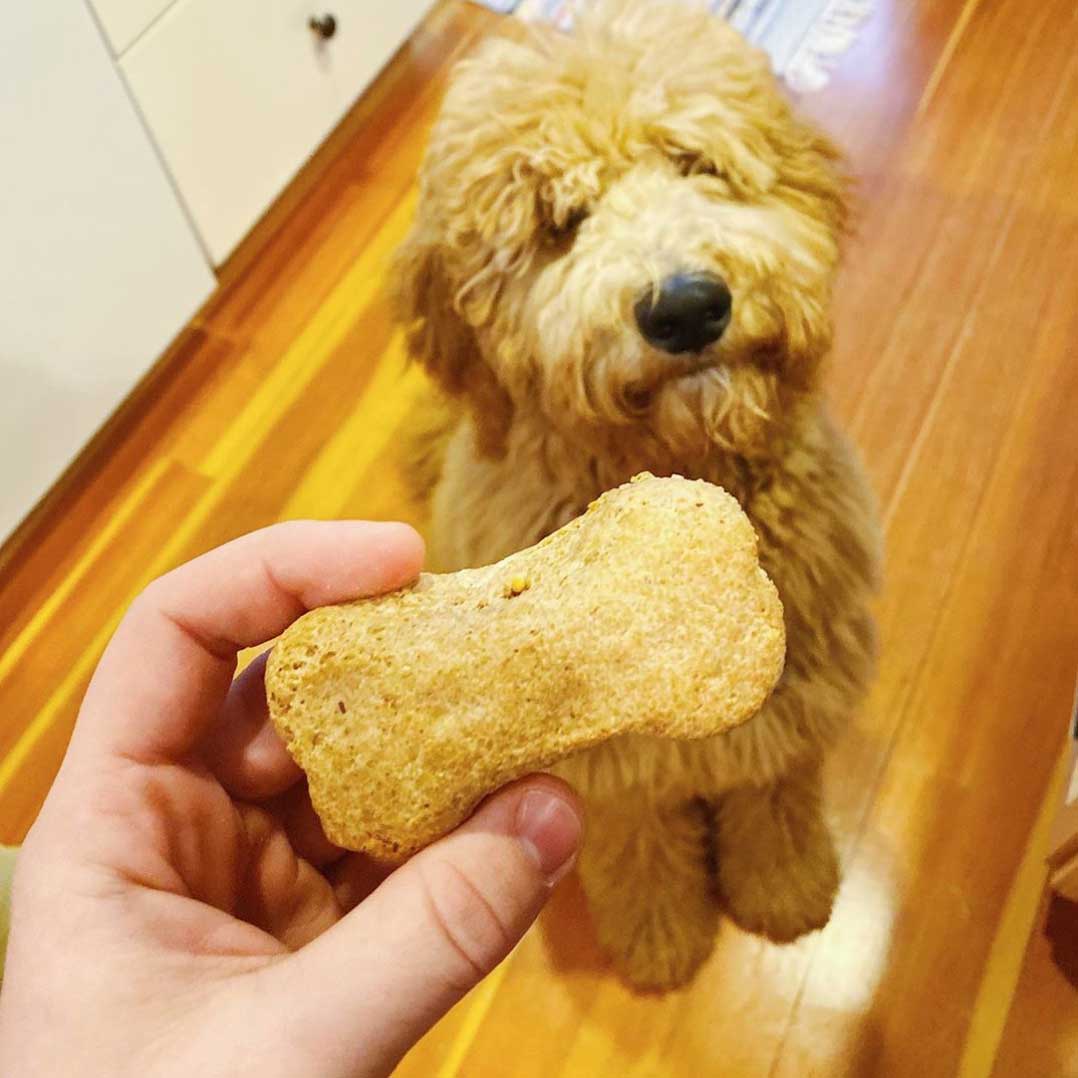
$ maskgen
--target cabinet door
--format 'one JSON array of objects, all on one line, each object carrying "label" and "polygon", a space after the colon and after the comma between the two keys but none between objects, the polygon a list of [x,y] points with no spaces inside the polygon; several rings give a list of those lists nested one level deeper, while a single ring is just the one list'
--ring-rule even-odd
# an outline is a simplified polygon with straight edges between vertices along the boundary
[{"label": "cabinet door", "polygon": [[194,234],[83,0],[5,4],[0,49],[0,237],[0,541],[14,528],[143,375],[213,288],[214,280]]},{"label": "cabinet door", "polygon": [[[215,263],[224,260],[394,53],[431,4],[431,0],[264,0],[177,0],[122,58],[121,65],[135,98]],[[309,25],[312,16],[333,18],[324,37]]]}]

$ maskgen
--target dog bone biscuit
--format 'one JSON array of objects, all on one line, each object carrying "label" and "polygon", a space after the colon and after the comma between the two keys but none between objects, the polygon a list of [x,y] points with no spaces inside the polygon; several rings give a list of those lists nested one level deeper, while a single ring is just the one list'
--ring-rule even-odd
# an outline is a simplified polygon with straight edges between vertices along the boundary
[{"label": "dog bone biscuit", "polygon": [[274,647],[265,675],[271,718],[309,781],[311,799],[329,838],[341,846],[383,858],[404,858],[462,822],[482,797],[512,779],[541,769],[605,739],[630,732],[674,738],[701,738],[723,733],[758,712],[783,669],[785,646],[782,607],[775,588],[758,563],[756,533],[733,497],[711,483],[645,475],[604,494],[581,516],[535,545],[486,567],[441,575],[423,574],[413,586],[388,595],[313,611],[296,621]]}]

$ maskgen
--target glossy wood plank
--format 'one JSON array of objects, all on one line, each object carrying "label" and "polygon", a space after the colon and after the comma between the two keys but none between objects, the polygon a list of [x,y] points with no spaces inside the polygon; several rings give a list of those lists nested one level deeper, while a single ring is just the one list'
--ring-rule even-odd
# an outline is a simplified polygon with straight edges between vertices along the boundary
[{"label": "glossy wood plank", "polygon": [[[1047,862],[1053,833],[1066,782],[1070,779],[1071,753],[1061,751],[1052,779],[1045,792],[1041,807],[999,919],[992,946],[983,971],[957,1078],[979,1078],[993,1071],[993,1061],[1005,1054],[1001,1047],[1004,1037],[1016,1024],[1008,1019],[1009,1012],[1021,1010],[1028,991],[1024,986],[1019,992],[1019,982],[1029,955],[1036,952],[1041,933],[1029,931],[1045,892]],[[1036,985],[1058,985],[1060,979],[1050,971],[1035,969],[1029,980]],[[1073,1018],[1078,1018],[1078,997],[1067,991],[1067,1010]]]},{"label": "glossy wood plank", "polygon": [[1071,1078],[1078,1073],[1078,905],[1045,895],[1038,911],[1036,925],[1023,965],[1014,1003],[991,1074],[993,1078]]},{"label": "glossy wood plank", "polygon": [[[869,25],[828,89],[801,103],[847,147],[860,190],[859,223],[837,297],[837,342],[831,372],[833,407],[861,444],[887,520],[888,579],[878,607],[884,644],[878,685],[828,770],[830,806],[847,872],[833,922],[819,935],[777,948],[724,925],[716,953],[691,989],[664,997],[633,996],[607,973],[577,883],[566,880],[544,918],[491,980],[457,1007],[399,1068],[409,1078],[632,1075],[913,1076],[1066,1074],[1078,1040],[1078,1006],[1035,922],[1042,875],[1037,853],[1050,807],[1046,799],[1069,709],[1078,639],[1078,369],[1073,360],[1078,283],[1078,11],[1070,0],[879,0]],[[380,288],[387,256],[408,226],[414,176],[449,64],[499,22],[478,7],[446,0],[354,113],[311,181],[288,197],[184,337],[149,396],[119,424],[109,445],[0,579],[0,842],[21,837],[57,766],[84,683],[115,620],[144,580],[211,545],[272,520],[296,516],[423,517],[401,478],[397,435],[424,382],[405,361]]]}]

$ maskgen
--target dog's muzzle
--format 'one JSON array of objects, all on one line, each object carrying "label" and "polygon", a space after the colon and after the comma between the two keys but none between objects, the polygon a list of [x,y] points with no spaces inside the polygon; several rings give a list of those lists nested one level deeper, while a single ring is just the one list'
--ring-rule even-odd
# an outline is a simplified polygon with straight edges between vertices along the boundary
[{"label": "dog's muzzle", "polygon": [[651,345],[670,354],[699,352],[720,339],[731,321],[732,296],[728,287],[722,279],[710,273],[677,273],[662,280],[657,295],[651,287],[637,300],[633,311],[641,334]]}]

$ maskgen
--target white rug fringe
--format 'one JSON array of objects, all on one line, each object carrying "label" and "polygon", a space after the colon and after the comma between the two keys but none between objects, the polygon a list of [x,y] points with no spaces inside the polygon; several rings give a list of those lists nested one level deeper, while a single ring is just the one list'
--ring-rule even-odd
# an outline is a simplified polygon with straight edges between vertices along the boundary
[{"label": "white rug fringe", "polygon": [[[797,93],[815,92],[826,85],[838,60],[855,42],[862,26],[873,10],[875,0],[828,0],[792,54],[780,60],[772,54],[776,72]],[[801,0],[711,0],[709,7],[718,15],[726,17],[752,41],[767,51],[771,30],[782,25],[784,4],[794,11]],[[520,0],[478,0],[498,10],[514,6],[516,15],[528,19],[544,18],[565,29],[572,23],[573,0]]]},{"label": "white rug fringe", "polygon": [[793,90],[800,93],[816,92],[829,82],[831,72],[840,57],[851,48],[873,9],[873,0],[830,0],[829,4],[802,43],[780,73]]}]

